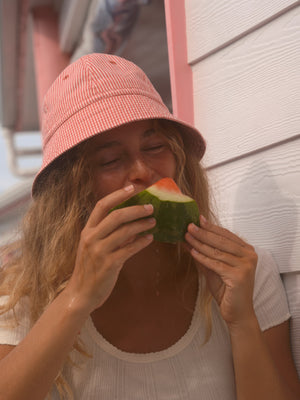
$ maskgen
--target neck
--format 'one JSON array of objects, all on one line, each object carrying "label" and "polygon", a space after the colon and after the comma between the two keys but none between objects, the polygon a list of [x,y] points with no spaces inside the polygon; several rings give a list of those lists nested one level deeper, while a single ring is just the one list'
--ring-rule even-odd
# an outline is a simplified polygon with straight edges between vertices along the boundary
[{"label": "neck", "polygon": [[190,269],[187,280],[185,262],[178,264],[177,246],[153,242],[153,243],[126,262],[121,270],[116,284],[110,296],[102,306],[93,312],[92,316],[94,324],[99,332],[111,343],[117,347],[126,351],[142,353],[156,351],[167,348],[184,335],[191,323],[192,314],[195,306],[198,290],[198,274],[196,268]]},{"label": "neck", "polygon": [[125,286],[136,293],[141,292],[145,293],[166,285],[169,285],[174,279],[175,274],[178,273],[178,255],[177,246],[172,244],[159,243],[154,241],[150,245],[128,260],[124,265],[120,273],[118,281],[118,286]]}]

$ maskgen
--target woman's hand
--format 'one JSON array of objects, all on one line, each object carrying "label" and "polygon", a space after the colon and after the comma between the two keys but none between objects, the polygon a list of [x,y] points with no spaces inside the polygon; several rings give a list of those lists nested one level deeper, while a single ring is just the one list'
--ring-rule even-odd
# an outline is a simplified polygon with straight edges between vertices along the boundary
[{"label": "woman's hand", "polygon": [[132,256],[151,243],[153,239],[153,235],[138,235],[141,233],[153,228],[155,224],[154,218],[147,218],[153,213],[153,209],[152,205],[140,206],[133,206],[108,212],[114,207],[127,199],[133,195],[134,188],[130,186],[112,193],[99,201],[92,212],[85,227],[82,232],[78,248],[75,267],[71,278],[66,289],[71,293],[71,297],[84,308],[91,312],[95,309],[103,304],[110,295],[116,283],[120,271],[126,261]]},{"label": "woman's hand", "polygon": [[200,228],[191,223],[185,236],[191,254],[196,261],[199,268],[205,275],[211,292],[219,305],[221,314],[223,318],[229,326],[237,324],[250,318],[255,318],[253,306],[253,291],[257,259],[257,255],[253,247],[231,232],[209,222],[202,215],[200,218]]}]

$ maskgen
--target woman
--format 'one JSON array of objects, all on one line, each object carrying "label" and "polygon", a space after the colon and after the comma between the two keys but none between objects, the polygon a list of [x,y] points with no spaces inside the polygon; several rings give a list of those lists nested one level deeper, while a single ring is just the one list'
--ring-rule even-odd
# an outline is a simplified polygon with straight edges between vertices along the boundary
[{"label": "woman", "polygon": [[[299,383],[289,348],[288,323],[289,315],[283,289],[270,254],[254,248],[232,233],[214,224],[204,171],[198,164],[205,150],[204,140],[198,132],[172,116],[143,72],[133,64],[116,56],[94,54],[83,57],[69,66],[56,80],[46,95],[43,111],[43,127],[44,153],[43,164],[33,184],[33,204],[25,219],[21,252],[2,269],[1,300],[2,308],[0,338],[0,399],[44,399],[49,392],[50,398],[101,399],[151,399],[296,400],[300,395]],[[151,234],[139,235],[155,226],[152,205],[129,207],[111,212],[111,208],[164,177],[173,177],[184,192],[197,200],[202,215],[198,227],[190,223],[183,244],[176,245],[154,242]]]}]

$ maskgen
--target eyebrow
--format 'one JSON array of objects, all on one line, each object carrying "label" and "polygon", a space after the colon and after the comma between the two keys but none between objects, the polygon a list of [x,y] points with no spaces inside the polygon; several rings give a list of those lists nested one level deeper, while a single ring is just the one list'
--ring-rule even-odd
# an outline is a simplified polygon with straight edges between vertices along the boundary
[{"label": "eyebrow", "polygon": [[102,151],[100,150],[105,149],[113,147],[120,145],[121,144],[117,141],[109,141],[111,142],[107,142],[103,144],[96,145],[95,148],[96,153],[98,151]]},{"label": "eyebrow", "polygon": [[[96,145],[95,148],[95,152],[101,151],[101,150],[114,147],[121,146],[121,145],[122,144],[117,141],[110,141],[103,144]],[[147,138],[156,133],[159,133],[153,128],[151,128],[143,132],[142,136],[144,137],[142,138]]]}]

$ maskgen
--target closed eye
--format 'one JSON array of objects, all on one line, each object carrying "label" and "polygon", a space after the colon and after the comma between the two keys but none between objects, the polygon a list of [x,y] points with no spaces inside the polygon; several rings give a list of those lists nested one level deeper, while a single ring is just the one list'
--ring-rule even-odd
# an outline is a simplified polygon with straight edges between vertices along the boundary
[{"label": "closed eye", "polygon": [[117,159],[108,160],[110,161],[101,162],[100,165],[104,167],[106,166],[110,166],[115,164],[119,162],[121,159],[119,158],[115,158]]},{"label": "closed eye", "polygon": [[159,152],[159,151],[164,149],[165,147],[165,145],[163,144],[158,144],[160,145],[156,145],[145,148],[144,151],[155,152]]}]

